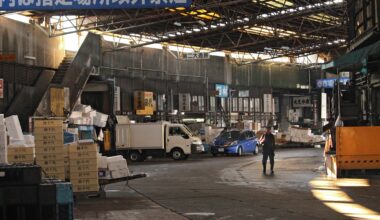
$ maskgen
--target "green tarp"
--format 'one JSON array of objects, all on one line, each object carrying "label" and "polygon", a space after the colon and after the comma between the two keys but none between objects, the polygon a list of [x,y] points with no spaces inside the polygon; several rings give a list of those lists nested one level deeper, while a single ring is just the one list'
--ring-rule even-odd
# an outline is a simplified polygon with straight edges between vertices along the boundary
[{"label": "green tarp", "polygon": [[378,54],[380,53],[380,41],[377,42],[371,45],[360,49],[349,53],[330,62],[322,65],[322,70],[324,70],[328,72],[336,73],[336,72],[338,68],[340,72],[341,71],[356,69],[360,69],[363,63],[366,63],[368,58],[369,57],[373,55]]}]

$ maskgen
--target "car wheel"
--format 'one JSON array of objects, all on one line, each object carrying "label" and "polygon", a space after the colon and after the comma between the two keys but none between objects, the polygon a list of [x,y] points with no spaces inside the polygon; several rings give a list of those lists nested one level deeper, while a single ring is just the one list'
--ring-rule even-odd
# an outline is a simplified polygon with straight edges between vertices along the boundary
[{"label": "car wheel", "polygon": [[243,152],[242,153],[242,149],[240,146],[237,151],[237,156],[240,156],[238,157],[242,156]]},{"label": "car wheel", "polygon": [[171,153],[172,158],[175,160],[180,160],[184,158],[184,154],[182,150],[180,149],[173,149]]},{"label": "car wheel", "polygon": [[260,152],[259,151],[257,144],[253,153],[255,155],[256,155]]},{"label": "car wheel", "polygon": [[129,157],[128,157],[131,162],[139,162],[143,160],[143,158],[140,152],[136,151],[133,151],[129,153]]}]

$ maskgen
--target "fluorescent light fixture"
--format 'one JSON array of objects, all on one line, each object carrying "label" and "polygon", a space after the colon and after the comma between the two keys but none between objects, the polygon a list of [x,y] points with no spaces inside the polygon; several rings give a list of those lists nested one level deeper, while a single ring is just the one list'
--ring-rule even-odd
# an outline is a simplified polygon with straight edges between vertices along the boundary
[{"label": "fluorescent light fixture", "polygon": [[175,37],[175,34],[169,33],[169,35],[168,33],[169,37]]},{"label": "fluorescent light fixture", "polygon": [[192,29],[196,32],[200,32],[201,30],[198,28],[197,28]]},{"label": "fluorescent light fixture", "polygon": [[200,25],[205,26],[206,24],[204,21],[200,20],[197,21]]},{"label": "fluorescent light fixture", "polygon": [[212,28],[214,29],[218,27],[215,25],[211,25],[211,29]]},{"label": "fluorescent light fixture", "polygon": [[186,30],[186,33],[190,34],[194,31],[191,30]]},{"label": "fluorescent light fixture", "polygon": [[179,22],[174,22],[173,25],[180,27],[183,25]]}]

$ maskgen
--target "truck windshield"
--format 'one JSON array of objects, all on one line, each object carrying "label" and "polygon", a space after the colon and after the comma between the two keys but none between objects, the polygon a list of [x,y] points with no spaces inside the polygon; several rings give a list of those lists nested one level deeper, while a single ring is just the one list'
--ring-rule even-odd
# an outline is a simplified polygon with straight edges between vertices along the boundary
[{"label": "truck windshield", "polygon": [[188,132],[190,136],[194,136],[194,135],[190,128],[189,128],[185,125],[183,125],[184,129]]}]

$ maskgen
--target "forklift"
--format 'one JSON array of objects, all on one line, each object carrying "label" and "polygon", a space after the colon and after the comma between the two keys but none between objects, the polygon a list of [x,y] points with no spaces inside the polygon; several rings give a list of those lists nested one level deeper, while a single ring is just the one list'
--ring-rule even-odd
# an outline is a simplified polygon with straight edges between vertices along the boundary
[{"label": "forklift", "polygon": [[361,174],[376,173],[380,168],[380,87],[380,41],[374,45],[354,51],[327,64],[322,65],[322,70],[330,72],[334,72],[339,76],[341,72],[349,72],[351,79],[347,82],[341,82],[339,77],[335,83],[330,100],[331,101],[330,118],[329,123],[322,128],[328,134],[325,147],[325,165],[328,176],[339,178],[347,175],[356,171]]}]

